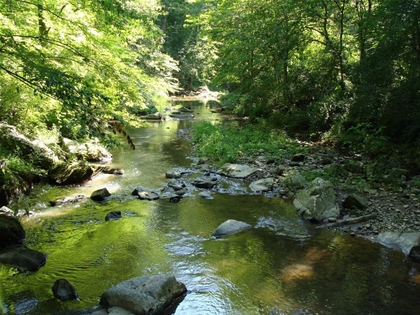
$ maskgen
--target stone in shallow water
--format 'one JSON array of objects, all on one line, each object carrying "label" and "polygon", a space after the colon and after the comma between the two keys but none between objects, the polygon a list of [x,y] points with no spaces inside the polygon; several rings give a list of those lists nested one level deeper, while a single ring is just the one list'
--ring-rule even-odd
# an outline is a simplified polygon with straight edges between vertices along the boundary
[{"label": "stone in shallow water", "polygon": [[0,263],[18,268],[20,270],[25,271],[29,271],[33,272],[38,270],[42,266],[46,263],[46,255],[42,253],[28,248],[22,245],[13,245],[3,249],[0,253]]},{"label": "stone in shallow water", "polygon": [[65,301],[79,299],[79,297],[74,287],[70,284],[68,280],[64,279],[58,279],[60,280],[56,280],[52,288],[53,294],[56,298],[62,301]]},{"label": "stone in shallow water", "polygon": [[97,190],[92,193],[90,198],[95,201],[101,201],[105,200],[105,198],[110,196],[111,195],[107,189],[106,188],[102,188],[102,189]]},{"label": "stone in shallow water", "polygon": [[241,231],[252,228],[253,227],[249,224],[244,222],[231,219],[229,219],[223,223],[213,232],[212,236],[218,238],[224,237],[230,235],[235,234]]},{"label": "stone in shallow water", "polygon": [[117,306],[122,307],[134,314],[141,314],[154,315],[163,314],[163,311],[177,299],[185,294],[187,290],[184,284],[176,280],[175,277],[167,275],[161,275],[157,276],[146,276],[134,278],[120,283],[109,289],[103,293],[100,300],[100,304],[107,307],[110,306]]},{"label": "stone in shallow water", "polygon": [[110,212],[106,215],[105,220],[105,221],[109,221],[121,219],[122,217],[121,211],[113,211],[111,212]]},{"label": "stone in shallow water", "polygon": [[138,196],[140,200],[148,200],[150,201],[159,199],[159,195],[157,193],[145,191],[142,191],[138,193]]},{"label": "stone in shallow water", "polygon": [[247,165],[235,164],[225,163],[217,173],[230,177],[239,178],[245,178],[251,175],[257,171],[258,170]]}]

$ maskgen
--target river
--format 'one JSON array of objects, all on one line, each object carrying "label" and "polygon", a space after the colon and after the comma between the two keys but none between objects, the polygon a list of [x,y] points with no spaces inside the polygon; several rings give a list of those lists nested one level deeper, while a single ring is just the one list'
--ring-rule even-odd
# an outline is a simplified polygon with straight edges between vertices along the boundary
[{"label": "river", "polygon": [[[188,294],[172,313],[179,315],[192,314],[196,315],[319,314],[339,315],[344,314],[420,314],[420,264],[412,262],[401,253],[365,239],[351,236],[347,233],[312,229],[310,225],[299,218],[290,202],[281,199],[246,193],[248,184],[235,181],[236,193],[214,192],[210,201],[200,198],[195,191],[176,204],[164,199],[153,201],[142,201],[131,196],[131,192],[138,187],[160,190],[168,183],[164,172],[175,167],[189,168],[192,161],[188,156],[190,148],[188,142],[176,136],[177,130],[190,127],[196,120],[205,119],[218,123],[222,120],[220,114],[212,113],[208,105],[200,102],[191,102],[196,119],[166,121],[151,123],[145,128],[127,130],[137,148],[133,151],[127,144],[112,152],[114,157],[112,164],[125,170],[124,176],[101,175],[83,185],[67,187],[36,186],[29,205],[37,214],[23,222],[27,235],[26,246],[48,254],[47,264],[34,273],[19,273],[13,268],[0,265],[0,313],[7,315],[16,314],[55,314],[68,310],[86,309],[98,304],[101,294],[113,285],[130,278],[146,275],[172,274],[187,286]],[[53,207],[48,207],[48,201],[74,194],[90,195],[94,190],[105,187],[113,194],[105,203],[98,203],[88,200],[84,203]],[[234,219],[250,223],[254,228],[221,239],[210,238],[212,231],[227,219]],[[60,302],[53,297],[51,287],[56,279],[65,278],[73,284],[80,297],[80,301]],[[120,210],[123,216],[120,220],[104,222],[105,215],[112,210]]]}]

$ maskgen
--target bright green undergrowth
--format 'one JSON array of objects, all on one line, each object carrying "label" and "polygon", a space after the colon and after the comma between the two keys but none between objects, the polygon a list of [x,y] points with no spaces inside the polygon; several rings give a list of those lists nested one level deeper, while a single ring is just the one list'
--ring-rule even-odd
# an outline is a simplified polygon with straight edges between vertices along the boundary
[{"label": "bright green undergrowth", "polygon": [[252,156],[260,154],[264,154],[268,158],[277,160],[282,158],[289,157],[296,153],[304,151],[297,141],[289,137],[282,131],[275,129],[262,121],[256,124],[239,124],[235,123],[214,125],[209,122],[198,122],[193,129],[193,137],[194,151],[195,155],[208,157],[216,163],[231,163],[235,162],[242,157]]}]

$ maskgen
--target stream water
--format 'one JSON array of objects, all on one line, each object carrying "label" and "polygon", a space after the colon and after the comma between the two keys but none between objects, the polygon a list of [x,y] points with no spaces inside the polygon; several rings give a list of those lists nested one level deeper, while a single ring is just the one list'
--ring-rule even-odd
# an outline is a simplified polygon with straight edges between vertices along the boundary
[{"label": "stream water", "polygon": [[[298,217],[292,205],[279,198],[268,198],[263,195],[212,193],[213,200],[204,200],[193,193],[177,204],[164,199],[153,201],[142,201],[131,196],[133,189],[140,186],[158,190],[168,184],[164,172],[175,167],[190,167],[189,144],[176,136],[177,129],[188,127],[200,118],[218,122],[221,117],[211,112],[206,104],[194,101],[193,108],[196,120],[172,120],[150,124],[147,128],[128,130],[137,148],[134,152],[127,145],[115,150],[112,164],[125,170],[124,176],[102,175],[81,186],[67,187],[37,186],[32,197],[36,215],[22,222],[27,232],[26,246],[48,254],[47,264],[34,273],[18,273],[15,269],[0,265],[0,314],[55,314],[68,310],[86,309],[98,304],[100,295],[113,285],[130,278],[146,275],[172,274],[187,286],[189,292],[172,314],[216,315],[296,314],[420,314],[420,264],[413,263],[401,253],[367,240],[339,232],[314,230]],[[105,186],[112,194],[108,201],[101,203],[90,201],[58,207],[48,207],[48,201],[74,194],[88,195],[95,190]],[[211,233],[228,218],[250,223],[255,228],[221,239],[210,238]],[[73,284],[80,297],[80,301],[60,302],[53,297],[51,287],[56,279],[65,278]],[[122,210],[123,219],[105,222],[105,215],[112,210]],[[237,192],[246,191],[247,183],[237,182]]]}]

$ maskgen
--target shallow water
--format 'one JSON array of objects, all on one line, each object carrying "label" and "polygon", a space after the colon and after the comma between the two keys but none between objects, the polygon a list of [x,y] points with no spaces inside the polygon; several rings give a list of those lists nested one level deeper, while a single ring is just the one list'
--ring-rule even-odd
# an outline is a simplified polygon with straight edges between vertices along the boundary
[{"label": "shallow water", "polygon": [[[132,189],[139,187],[161,190],[166,184],[165,172],[174,167],[188,167],[192,161],[187,157],[189,146],[187,142],[176,137],[176,130],[190,126],[193,121],[171,121],[153,123],[147,128],[128,131],[137,147],[134,151],[125,146],[113,152],[113,165],[125,169],[125,176],[103,175],[81,186],[61,188],[37,187],[33,202],[36,206],[36,216],[24,222],[27,233],[27,246],[48,254],[47,263],[35,273],[19,273],[14,269],[0,265],[0,314],[55,314],[67,310],[85,309],[97,305],[101,294],[110,287],[129,278],[146,275],[173,274],[188,287],[188,293],[173,314],[213,315],[218,314],[250,315],[258,314],[420,314],[420,264],[413,263],[402,254],[370,241],[339,232],[314,230],[297,216],[293,206],[281,199],[255,195],[214,193],[212,200],[200,199],[195,191],[178,203],[172,203],[165,199],[154,201],[141,201],[131,196]],[[106,203],[97,203],[87,200],[83,203],[57,207],[47,207],[48,200],[74,194],[87,194],[104,186],[113,194]],[[242,220],[250,224],[255,228],[221,239],[209,237],[217,226],[228,219]],[[65,278],[73,284],[80,296],[80,301],[60,302],[53,297],[51,287],[56,279]],[[200,103],[192,103],[197,119],[202,117],[216,121],[222,117],[210,112],[208,106]],[[111,210],[122,210],[122,220],[104,222],[105,215]],[[246,184],[239,183],[238,191],[247,189]]]}]

